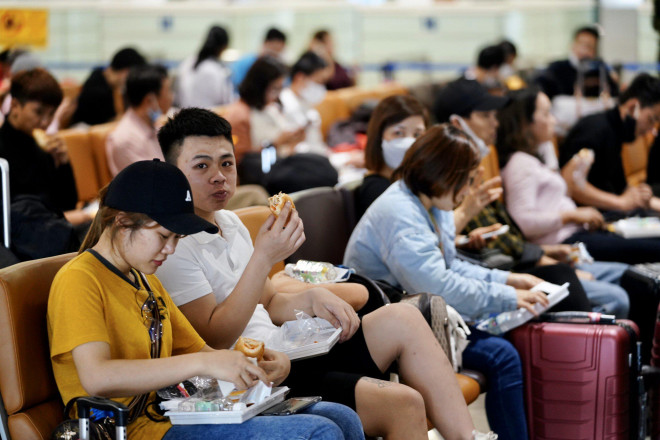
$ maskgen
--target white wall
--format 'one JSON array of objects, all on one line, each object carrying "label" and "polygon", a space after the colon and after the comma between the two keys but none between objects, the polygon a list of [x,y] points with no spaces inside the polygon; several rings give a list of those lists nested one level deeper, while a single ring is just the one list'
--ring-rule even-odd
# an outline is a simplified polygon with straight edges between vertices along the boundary
[{"label": "white wall", "polygon": [[[507,36],[519,47],[521,66],[541,66],[551,60],[565,57],[574,28],[592,21],[594,2],[589,0],[517,0],[485,1],[473,0],[449,1],[420,6],[420,1],[389,3],[378,6],[360,6],[341,1],[251,2],[228,4],[220,2],[192,1],[63,1],[48,1],[1,1],[0,7],[42,7],[50,10],[49,48],[38,53],[60,78],[84,79],[92,65],[107,62],[115,50],[126,45],[134,45],[151,58],[175,63],[197,50],[209,26],[216,23],[225,26],[231,34],[231,48],[244,52],[257,51],[266,28],[272,25],[280,27],[289,37],[289,58],[294,59],[306,46],[313,30],[327,27],[334,35],[338,58],[346,64],[372,67],[387,61],[435,63],[432,73],[410,68],[397,73],[397,79],[408,84],[431,78],[454,76],[460,67],[472,63],[479,48]],[[605,45],[602,52],[608,62],[655,62],[658,38],[651,26],[652,7],[645,4],[630,11],[625,21],[608,16],[606,32],[613,43]],[[365,85],[380,81],[380,72],[367,70],[360,77],[360,82]],[[609,57],[622,54],[630,55],[627,59]]]}]

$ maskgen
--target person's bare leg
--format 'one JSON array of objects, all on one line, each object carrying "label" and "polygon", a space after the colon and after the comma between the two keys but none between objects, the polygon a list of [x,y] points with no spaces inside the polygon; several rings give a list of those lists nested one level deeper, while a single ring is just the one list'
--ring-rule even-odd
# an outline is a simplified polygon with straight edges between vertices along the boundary
[{"label": "person's bare leg", "polygon": [[362,422],[365,433],[371,437],[382,437],[387,440],[401,439],[410,440],[424,440],[428,438],[424,401],[422,395],[411,387],[402,384],[364,377],[358,381],[355,389],[356,405],[356,410]]},{"label": "person's bare leg", "polygon": [[399,373],[403,382],[416,390],[423,396],[428,416],[445,440],[471,439],[474,426],[450,363],[425,320],[415,307],[407,304],[392,304],[365,315],[362,322],[364,336],[372,358],[381,370],[385,371],[394,360],[398,361]]},{"label": "person's bare leg", "polygon": [[342,283],[333,283],[311,284],[300,281],[289,276],[284,271],[280,271],[271,278],[272,283],[276,292],[293,293],[297,293],[315,287],[322,287],[327,289],[337,296],[341,298],[351,305],[354,310],[358,311],[367,303],[369,296],[368,290],[362,284],[344,282]]}]

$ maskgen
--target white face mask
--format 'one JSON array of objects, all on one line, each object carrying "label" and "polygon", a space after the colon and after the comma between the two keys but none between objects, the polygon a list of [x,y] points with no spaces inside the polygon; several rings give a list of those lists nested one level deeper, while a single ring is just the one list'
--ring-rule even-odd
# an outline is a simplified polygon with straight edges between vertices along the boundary
[{"label": "white face mask", "polygon": [[499,71],[499,77],[501,80],[505,80],[514,75],[515,71],[512,65],[504,63],[500,68]]},{"label": "white face mask", "polygon": [[450,121],[458,121],[461,128],[473,141],[477,146],[479,150],[480,156],[482,158],[489,154],[490,150],[488,146],[483,140],[474,133],[465,120],[461,117],[457,115],[450,115]]},{"label": "white face mask", "polygon": [[555,147],[552,141],[545,141],[538,146],[538,155],[542,158],[545,165],[554,171],[558,171],[559,169],[558,159],[556,155]]},{"label": "white face mask", "polygon": [[313,106],[321,102],[325,98],[327,91],[325,86],[314,81],[309,81],[305,87],[299,92],[300,96],[308,105]]},{"label": "white face mask", "polygon": [[402,138],[397,138],[390,140],[383,140],[382,145],[383,155],[386,165],[392,169],[398,168],[401,163],[406,152],[416,140],[416,138],[410,137],[406,137]]}]

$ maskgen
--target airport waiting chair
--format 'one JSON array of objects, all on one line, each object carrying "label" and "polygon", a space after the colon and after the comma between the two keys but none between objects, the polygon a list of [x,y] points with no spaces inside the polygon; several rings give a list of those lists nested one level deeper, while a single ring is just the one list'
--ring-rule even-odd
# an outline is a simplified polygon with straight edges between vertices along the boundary
[{"label": "airport waiting chair", "polygon": [[292,193],[291,195],[299,215],[303,221],[305,229],[306,240],[301,247],[288,258],[286,262],[295,262],[302,259],[328,262],[337,265],[342,264],[344,251],[356,222],[354,203],[352,197],[352,193],[346,188],[319,187]]},{"label": "airport waiting chair", "polygon": [[109,169],[106,151],[106,140],[109,134],[117,127],[118,123],[116,122],[111,122],[109,123],[92,126],[89,131],[90,141],[94,157],[99,186],[101,188],[108,184],[112,179],[112,175]]},{"label": "airport waiting chair", "polygon": [[[265,206],[251,206],[253,207],[240,208],[233,211],[239,216],[241,221],[246,227],[250,233],[252,241],[254,242],[259,230],[271,213],[270,209]],[[270,278],[276,273],[282,271],[284,268],[284,262],[282,261],[274,265],[269,274]]]},{"label": "airport waiting chair", "polygon": [[0,270],[0,392],[3,404],[2,408],[3,438],[16,440],[49,439],[52,431],[63,418],[63,404],[53,376],[50,359],[46,317],[48,296],[53,278],[59,269],[76,254],[66,254],[58,256],[24,262]]},{"label": "airport waiting chair", "polygon": [[96,162],[91,144],[91,140],[87,129],[67,129],[58,133],[66,145],[75,180],[78,197],[79,202],[89,202],[93,200],[97,197],[100,186],[98,175],[96,171]]}]

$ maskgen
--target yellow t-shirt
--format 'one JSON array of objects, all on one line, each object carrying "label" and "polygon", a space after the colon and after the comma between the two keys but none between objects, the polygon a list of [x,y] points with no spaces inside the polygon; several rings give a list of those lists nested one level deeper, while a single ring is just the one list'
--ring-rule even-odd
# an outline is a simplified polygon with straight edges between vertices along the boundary
[{"label": "yellow t-shirt", "polygon": [[[55,379],[64,403],[75,397],[87,395],[79,380],[71,351],[79,345],[90,342],[105,342],[109,344],[112,359],[150,359],[151,344],[147,324],[142,316],[141,307],[149,295],[143,287],[138,289],[116,271],[111,269],[89,252],[84,252],[65,265],[57,274],[51,287],[48,305],[48,332],[51,358]],[[146,277],[159,305],[163,327],[160,358],[200,351],[206,344],[174,304],[156,276],[151,275]],[[152,422],[143,414],[128,426],[128,434],[130,439],[161,439],[171,426],[169,422],[165,423]],[[128,406],[132,396],[114,399]],[[153,400],[155,393],[151,394],[149,401]]]}]

